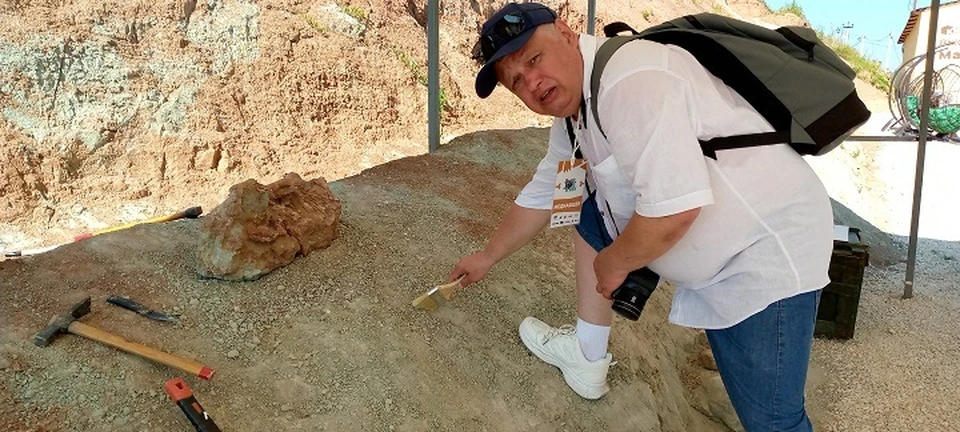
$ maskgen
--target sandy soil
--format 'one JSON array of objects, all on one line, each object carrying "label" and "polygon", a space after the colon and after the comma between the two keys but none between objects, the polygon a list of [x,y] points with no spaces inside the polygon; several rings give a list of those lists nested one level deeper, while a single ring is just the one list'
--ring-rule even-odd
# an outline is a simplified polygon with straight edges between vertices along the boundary
[{"label": "sandy soil", "polygon": [[[180,430],[186,421],[161,390],[164,380],[183,375],[223,430],[669,430],[723,430],[694,407],[693,380],[704,374],[692,361],[700,349],[694,331],[665,323],[671,292],[665,288],[648,304],[646,315],[639,323],[619,322],[612,350],[620,361],[609,377],[616,390],[601,401],[586,403],[567,389],[557,372],[526,352],[516,335],[516,325],[529,313],[554,322],[570,321],[573,302],[570,229],[550,231],[500,266],[479,288],[461,292],[455,302],[432,314],[413,309],[409,302],[432,284],[441,282],[457,258],[479,247],[542,154],[544,129],[480,133],[461,138],[436,154],[397,160],[330,185],[343,202],[342,236],[331,247],[302,258],[256,282],[236,283],[199,280],[192,265],[199,220],[136,227],[67,245],[50,253],[0,263],[5,288],[0,292],[2,380],[0,422],[8,430]],[[93,296],[93,311],[82,321],[133,340],[197,360],[217,370],[209,383],[69,334],[43,349],[31,345],[29,338],[53,316],[83,296]],[[123,294],[180,316],[177,326],[155,322],[104,303],[105,296]]]}]

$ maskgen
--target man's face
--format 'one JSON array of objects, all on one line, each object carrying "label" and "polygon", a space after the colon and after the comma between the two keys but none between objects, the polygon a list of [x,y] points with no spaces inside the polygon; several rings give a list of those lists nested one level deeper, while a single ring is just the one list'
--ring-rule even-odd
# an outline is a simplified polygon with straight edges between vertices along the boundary
[{"label": "man's face", "polygon": [[562,21],[558,20],[553,23],[538,26],[533,35],[521,49],[502,59],[494,66],[500,83],[522,100],[528,108],[537,113],[559,117],[566,117],[577,113],[582,99],[583,65],[578,43],[578,36]]}]

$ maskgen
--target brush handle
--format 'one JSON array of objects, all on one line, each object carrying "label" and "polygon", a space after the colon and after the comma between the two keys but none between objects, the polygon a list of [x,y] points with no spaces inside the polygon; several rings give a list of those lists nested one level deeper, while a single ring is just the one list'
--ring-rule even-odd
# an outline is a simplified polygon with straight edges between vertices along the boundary
[{"label": "brush handle", "polygon": [[460,288],[459,285],[463,278],[463,275],[455,281],[442,285],[438,286],[437,289],[443,296],[447,300],[451,299],[453,294],[456,289]]}]

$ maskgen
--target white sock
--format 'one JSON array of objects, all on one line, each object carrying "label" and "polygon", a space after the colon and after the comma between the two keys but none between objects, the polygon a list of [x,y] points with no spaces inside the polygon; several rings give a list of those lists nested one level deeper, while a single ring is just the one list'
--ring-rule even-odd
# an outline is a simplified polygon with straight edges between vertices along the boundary
[{"label": "white sock", "polygon": [[590,323],[578,318],[576,326],[576,333],[580,343],[581,348],[585,357],[588,361],[593,362],[600,360],[606,357],[611,326],[601,326]]}]

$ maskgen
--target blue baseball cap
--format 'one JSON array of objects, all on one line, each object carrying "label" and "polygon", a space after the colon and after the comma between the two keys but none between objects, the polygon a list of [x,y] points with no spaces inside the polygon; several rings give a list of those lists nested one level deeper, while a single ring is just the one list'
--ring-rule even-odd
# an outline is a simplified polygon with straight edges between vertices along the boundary
[{"label": "blue baseball cap", "polygon": [[537,3],[508,3],[483,24],[478,45],[479,50],[478,59],[484,62],[476,78],[475,88],[479,98],[487,98],[495,88],[498,82],[495,71],[496,62],[520,49],[532,36],[537,26],[552,23],[558,18],[556,12],[544,5]]}]

